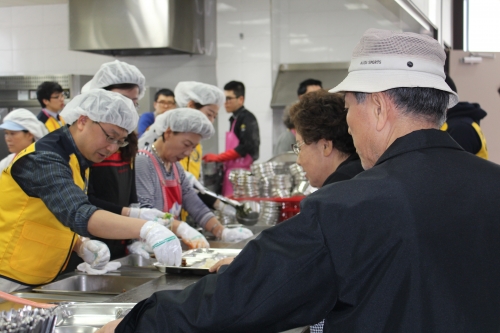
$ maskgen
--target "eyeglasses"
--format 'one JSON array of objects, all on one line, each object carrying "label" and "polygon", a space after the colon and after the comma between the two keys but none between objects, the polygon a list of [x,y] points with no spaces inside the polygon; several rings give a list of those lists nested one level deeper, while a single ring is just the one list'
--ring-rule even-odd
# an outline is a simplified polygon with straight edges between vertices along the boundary
[{"label": "eyeglasses", "polygon": [[239,97],[236,97],[226,96],[226,102],[228,102],[233,99],[237,99]]},{"label": "eyeglasses", "polygon": [[102,131],[105,135],[106,137],[106,141],[111,144],[115,144],[120,147],[124,147],[128,145],[129,143],[128,141],[124,140],[116,140],[107,134],[107,133],[102,127],[99,122],[93,122],[97,124],[98,124]]},{"label": "eyeglasses", "polygon": [[301,150],[301,148],[305,143],[303,140],[301,143],[293,144],[292,143],[291,147],[293,151],[296,155],[300,155],[299,154]]},{"label": "eyeglasses", "polygon": [[60,95],[52,96],[51,95],[50,99],[62,99],[66,98],[64,96],[64,94],[58,94]]}]

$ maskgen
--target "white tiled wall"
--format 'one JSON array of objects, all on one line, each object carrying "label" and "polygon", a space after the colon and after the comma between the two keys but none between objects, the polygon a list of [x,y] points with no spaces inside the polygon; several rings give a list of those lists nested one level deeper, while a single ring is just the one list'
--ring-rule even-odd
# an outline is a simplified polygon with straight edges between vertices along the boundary
[{"label": "white tiled wall", "polygon": [[[271,63],[271,0],[218,0],[217,21],[217,78],[218,86],[222,88],[228,81],[235,80],[244,82],[246,89],[245,107],[255,115],[259,123],[260,135],[261,140],[259,161],[265,161],[272,157],[272,114],[270,103],[272,94]],[[225,138],[225,132],[229,130],[229,115],[223,111],[219,115],[218,124],[219,150],[224,152]]]},{"label": "white tiled wall", "polygon": [[273,18],[279,25],[279,36],[273,34],[273,43],[279,43],[279,51],[280,63],[348,62],[353,49],[366,29],[375,28],[399,30],[399,27],[382,18],[378,19],[376,15],[360,2],[358,7],[349,6],[349,2],[340,0],[336,1],[326,0],[273,0],[273,10],[279,13],[273,13]]},{"label": "white tiled wall", "polygon": [[[114,57],[68,50],[69,42],[68,4],[10,7],[0,7],[0,75],[74,74],[82,74],[93,75],[102,63],[114,60]],[[197,80],[209,83],[215,84],[215,53],[211,56],[193,56],[185,55],[124,57],[119,59],[138,66],[146,77],[147,85],[157,87],[168,87],[173,89],[179,80]]]}]

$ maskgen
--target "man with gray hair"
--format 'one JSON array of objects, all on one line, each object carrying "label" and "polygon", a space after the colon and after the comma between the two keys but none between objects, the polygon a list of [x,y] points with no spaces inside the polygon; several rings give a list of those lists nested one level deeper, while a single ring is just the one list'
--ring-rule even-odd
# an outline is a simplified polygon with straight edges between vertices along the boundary
[{"label": "man with gray hair", "polygon": [[[302,201],[300,214],[275,227],[262,232],[259,239],[250,242],[229,266],[223,266],[216,275],[209,275],[180,293],[158,292],[136,306],[117,327],[116,332],[277,332],[318,322],[325,317],[324,332],[498,332],[500,328],[500,231],[498,198],[500,194],[500,166],[465,152],[447,133],[439,130],[447,109],[459,100],[445,83],[443,70],[445,54],[438,42],[427,36],[370,29],[366,31],[354,52],[347,78],[330,92],[344,92],[348,110],[347,121],[365,171],[350,180],[325,186]],[[207,316],[197,309],[214,309]]]}]

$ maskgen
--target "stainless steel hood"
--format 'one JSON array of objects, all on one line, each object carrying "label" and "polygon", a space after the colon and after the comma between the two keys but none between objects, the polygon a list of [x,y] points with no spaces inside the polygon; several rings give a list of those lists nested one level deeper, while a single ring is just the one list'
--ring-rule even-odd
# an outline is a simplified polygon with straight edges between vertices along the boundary
[{"label": "stainless steel hood", "polygon": [[70,49],[102,54],[126,56],[139,55],[182,54],[202,54],[204,47],[204,0],[69,0]]},{"label": "stainless steel hood", "polygon": [[301,81],[308,79],[316,79],[322,81],[324,89],[330,89],[337,85],[347,76],[349,64],[348,62],[340,62],[336,63],[311,63],[289,64],[281,64],[275,83],[271,103],[271,107],[283,107],[297,100],[297,90]]}]

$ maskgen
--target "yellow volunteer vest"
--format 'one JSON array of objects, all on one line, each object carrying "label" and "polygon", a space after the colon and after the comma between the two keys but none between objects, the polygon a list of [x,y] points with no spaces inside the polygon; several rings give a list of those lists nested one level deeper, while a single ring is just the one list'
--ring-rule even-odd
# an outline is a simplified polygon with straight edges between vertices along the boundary
[{"label": "yellow volunteer vest", "polygon": [[[46,120],[45,125],[49,132],[53,132],[53,131],[58,129],[62,127],[56,119],[52,117],[48,117],[47,122]],[[62,125],[65,125],[65,123],[62,117],[60,117],[60,121]]]},{"label": "yellow volunteer vest", "polygon": [[[476,122],[472,122],[472,127],[474,128],[478,135],[480,139],[481,143],[481,147],[479,151],[475,154],[477,156],[485,159],[488,160],[489,156],[487,148],[487,145],[485,137],[480,127]],[[448,127],[448,125],[446,122],[442,125],[441,130],[443,131],[447,131]]]},{"label": "yellow volunteer vest", "polygon": [[[202,151],[202,147],[199,143],[192,152],[189,157],[185,158],[179,162],[185,171],[192,173],[199,181],[201,173]],[[188,215],[188,213],[183,209],[181,212],[181,221],[185,221]]]},{"label": "yellow volunteer vest", "polygon": [[[50,282],[65,268],[78,235],[65,226],[50,212],[41,199],[28,196],[20,187],[11,175],[11,168],[20,158],[35,151],[36,142],[17,155],[12,164],[4,170],[0,182],[2,197],[0,201],[0,276],[26,285],[38,285]],[[69,162],[75,184],[86,192],[86,182],[81,176],[79,163],[75,154],[71,154]],[[84,173],[88,180],[89,169]]]}]

